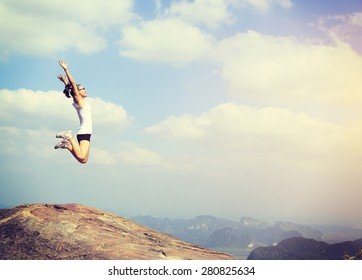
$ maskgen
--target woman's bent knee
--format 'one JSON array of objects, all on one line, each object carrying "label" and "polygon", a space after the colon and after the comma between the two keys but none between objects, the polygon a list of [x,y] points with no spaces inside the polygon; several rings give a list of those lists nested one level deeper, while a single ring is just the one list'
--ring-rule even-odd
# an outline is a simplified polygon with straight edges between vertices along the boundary
[{"label": "woman's bent knee", "polygon": [[82,164],[83,164],[87,163],[88,159],[88,156],[84,156],[84,158],[82,155],[81,157],[77,157],[78,162]]}]

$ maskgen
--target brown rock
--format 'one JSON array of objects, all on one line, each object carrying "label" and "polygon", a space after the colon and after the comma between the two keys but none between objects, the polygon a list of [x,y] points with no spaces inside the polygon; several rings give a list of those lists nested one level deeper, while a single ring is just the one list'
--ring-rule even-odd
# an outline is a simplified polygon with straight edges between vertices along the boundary
[{"label": "brown rock", "polygon": [[228,255],[199,247],[153,230],[116,215],[93,208],[77,204],[52,205],[48,204],[29,204],[10,209],[0,209],[0,259],[12,259],[19,260],[40,259],[51,260],[55,259],[70,260],[79,260],[83,259],[90,260],[146,260],[169,259],[192,259],[209,260],[216,259],[225,260],[234,258]]}]

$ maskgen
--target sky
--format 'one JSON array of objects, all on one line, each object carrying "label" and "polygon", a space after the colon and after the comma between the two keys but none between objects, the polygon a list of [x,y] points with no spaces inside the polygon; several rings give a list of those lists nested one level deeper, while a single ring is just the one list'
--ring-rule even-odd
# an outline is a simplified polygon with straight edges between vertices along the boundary
[{"label": "sky", "polygon": [[[141,215],[176,218],[190,218],[200,215],[213,215],[221,218],[236,219],[247,216],[269,221],[285,220],[300,222],[362,223],[362,2],[358,0],[158,0],[149,1],[133,0],[86,1],[0,0],[0,204],[12,206],[28,203],[78,203],[117,213],[126,217]],[[62,84],[56,78],[62,71],[58,64],[58,59],[65,59],[77,83],[83,84],[88,94],[87,101],[92,107],[94,127],[88,164],[80,165],[67,150],[54,150],[56,132],[70,129],[77,131],[79,121],[71,100],[64,97]]]}]

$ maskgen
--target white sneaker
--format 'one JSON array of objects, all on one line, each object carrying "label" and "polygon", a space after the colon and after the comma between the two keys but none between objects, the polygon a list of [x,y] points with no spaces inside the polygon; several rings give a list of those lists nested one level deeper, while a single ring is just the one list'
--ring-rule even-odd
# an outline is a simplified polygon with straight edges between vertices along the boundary
[{"label": "white sneaker", "polygon": [[71,130],[67,130],[69,131],[63,131],[59,132],[56,136],[56,138],[64,138],[62,139],[67,140],[73,137],[73,131]]},{"label": "white sneaker", "polygon": [[67,140],[62,140],[62,141],[55,145],[54,149],[60,149],[58,148],[65,149],[70,145],[70,142]]}]

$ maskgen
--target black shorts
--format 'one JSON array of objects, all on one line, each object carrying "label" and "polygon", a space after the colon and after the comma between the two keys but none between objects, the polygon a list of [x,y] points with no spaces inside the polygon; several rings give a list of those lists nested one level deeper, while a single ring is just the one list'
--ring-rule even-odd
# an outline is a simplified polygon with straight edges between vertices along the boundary
[{"label": "black shorts", "polygon": [[77,139],[79,143],[83,140],[86,140],[90,142],[91,134],[78,134],[77,137]]}]

